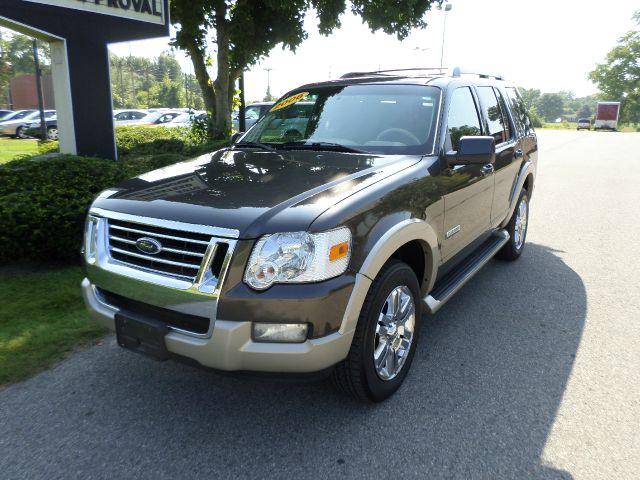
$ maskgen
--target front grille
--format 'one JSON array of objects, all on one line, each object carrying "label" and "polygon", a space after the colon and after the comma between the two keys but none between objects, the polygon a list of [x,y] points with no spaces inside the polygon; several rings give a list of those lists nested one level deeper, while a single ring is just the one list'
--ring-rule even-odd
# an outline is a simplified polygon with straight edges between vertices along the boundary
[{"label": "front grille", "polygon": [[[194,282],[209,246],[212,242],[211,235],[200,233],[179,230],[127,221],[117,220],[109,218],[108,225],[109,254],[112,258],[131,267],[144,270],[163,275]],[[138,249],[135,242],[144,237],[149,237],[161,243],[162,247],[160,252],[156,254],[148,254]],[[210,272],[219,279],[220,270],[226,253],[228,249],[228,244],[221,240],[218,245],[226,248],[216,248],[216,253],[212,261],[212,267],[219,270]]]}]

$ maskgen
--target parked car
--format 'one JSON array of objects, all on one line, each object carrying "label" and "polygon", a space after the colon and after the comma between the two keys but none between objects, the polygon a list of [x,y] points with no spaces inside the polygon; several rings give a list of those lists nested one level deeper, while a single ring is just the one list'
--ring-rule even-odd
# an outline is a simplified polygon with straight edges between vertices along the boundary
[{"label": "parked car", "polygon": [[114,122],[116,126],[129,125],[139,123],[146,115],[147,117],[148,112],[142,110],[134,109],[129,109],[127,110],[114,110],[113,114],[114,118]]},{"label": "parked car", "polygon": [[192,124],[194,119],[203,119],[207,117],[207,111],[193,111],[191,112],[184,112],[177,116],[169,122],[165,123],[164,126],[169,127],[190,127]]},{"label": "parked car", "polygon": [[[269,111],[276,102],[261,102],[259,103],[255,103],[250,105],[245,108],[245,129],[248,130],[252,126]],[[239,131],[239,112],[235,112],[232,118],[232,126],[234,130]]]},{"label": "parked car", "polygon": [[[343,390],[363,401],[382,401],[400,388],[416,353],[423,313],[436,314],[493,256],[516,261],[524,251],[537,162],[538,142],[517,87],[489,74],[416,69],[348,74],[340,80],[305,85],[285,95],[256,125],[231,146],[204,157],[145,174],[104,191],[92,202],[86,224],[84,254],[86,278],[81,282],[85,301],[94,319],[115,331],[118,345],[166,360],[175,355],[221,370],[329,374]],[[293,123],[305,126],[297,140],[290,140],[286,132]]]},{"label": "parked car", "polygon": [[150,112],[137,123],[140,125],[162,125],[167,123],[171,121],[176,117],[182,113],[178,111],[167,111],[157,110],[154,112]]},{"label": "parked car", "polygon": [[[26,138],[25,129],[26,124],[31,123],[34,119],[39,119],[40,113],[38,110],[21,110],[1,121],[0,122],[0,135],[10,136],[16,138]],[[45,119],[55,115],[55,110],[44,110]]]},{"label": "parked car", "polygon": [[[54,141],[59,139],[59,135],[57,123],[57,116],[53,116],[45,120],[46,132],[46,139]],[[41,123],[39,119],[35,121],[28,124],[24,127],[24,132],[25,136],[28,136],[38,138],[42,137]]]},{"label": "parked car", "polygon": [[582,118],[578,120],[577,125],[577,130],[585,129],[590,131],[591,127],[591,123],[590,119]]},{"label": "parked car", "polygon": [[9,116],[10,114],[15,113],[11,110],[0,110],[0,121],[4,119],[4,118]]}]

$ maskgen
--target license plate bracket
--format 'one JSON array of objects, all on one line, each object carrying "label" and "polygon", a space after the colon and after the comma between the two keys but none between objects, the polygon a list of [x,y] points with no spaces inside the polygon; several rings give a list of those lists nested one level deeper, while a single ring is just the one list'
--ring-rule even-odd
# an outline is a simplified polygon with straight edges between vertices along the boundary
[{"label": "license plate bracket", "polygon": [[115,314],[115,322],[117,342],[119,346],[140,353],[150,356],[158,360],[164,361],[169,359],[170,355],[166,347],[165,337],[169,330],[165,323],[152,319],[120,312]]}]

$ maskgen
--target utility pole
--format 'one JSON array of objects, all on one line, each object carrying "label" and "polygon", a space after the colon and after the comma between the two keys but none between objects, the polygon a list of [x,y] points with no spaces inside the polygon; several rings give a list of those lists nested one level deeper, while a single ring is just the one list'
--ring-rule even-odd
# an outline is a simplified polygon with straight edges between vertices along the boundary
[{"label": "utility pole", "polygon": [[447,4],[445,7],[444,19],[443,26],[443,34],[441,48],[441,52],[440,67],[442,68],[443,64],[444,48],[445,44],[446,24],[447,16],[448,12],[452,9],[452,4]]},{"label": "utility pole", "polygon": [[268,97],[264,99],[267,101],[271,101],[272,96],[271,98],[270,81],[270,71],[272,71],[272,68],[267,68],[263,69],[267,72],[267,80],[268,84],[267,86],[266,97]]},{"label": "utility pole", "polygon": [[47,137],[46,133],[47,129],[45,121],[43,96],[41,80],[41,71],[39,61],[38,48],[36,38],[33,41],[33,51],[35,68],[36,86],[41,125],[41,135],[42,141],[46,141]]}]

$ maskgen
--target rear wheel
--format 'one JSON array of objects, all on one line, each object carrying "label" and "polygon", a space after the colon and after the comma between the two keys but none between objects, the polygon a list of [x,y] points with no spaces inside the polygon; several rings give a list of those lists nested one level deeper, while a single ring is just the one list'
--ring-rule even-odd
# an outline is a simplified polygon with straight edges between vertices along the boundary
[{"label": "rear wheel", "polygon": [[19,127],[16,129],[16,133],[15,137],[21,139],[25,139],[26,137],[25,133],[24,135],[24,131],[23,127]]},{"label": "rear wheel", "polygon": [[515,210],[506,228],[510,236],[509,240],[502,249],[498,252],[496,256],[501,259],[511,261],[515,260],[520,257],[525,245],[527,231],[528,227],[529,211],[529,201],[527,192],[524,188],[520,194]]},{"label": "rear wheel", "polygon": [[55,127],[49,127],[47,130],[47,138],[50,140],[58,140],[58,129]]},{"label": "rear wheel", "polygon": [[400,387],[408,372],[416,349],[420,324],[421,308],[418,281],[412,269],[403,262],[392,260],[382,269],[371,286],[362,308],[351,348],[348,357],[335,368],[333,378],[336,385],[359,400],[367,402],[376,402],[384,400],[391,395]]}]

